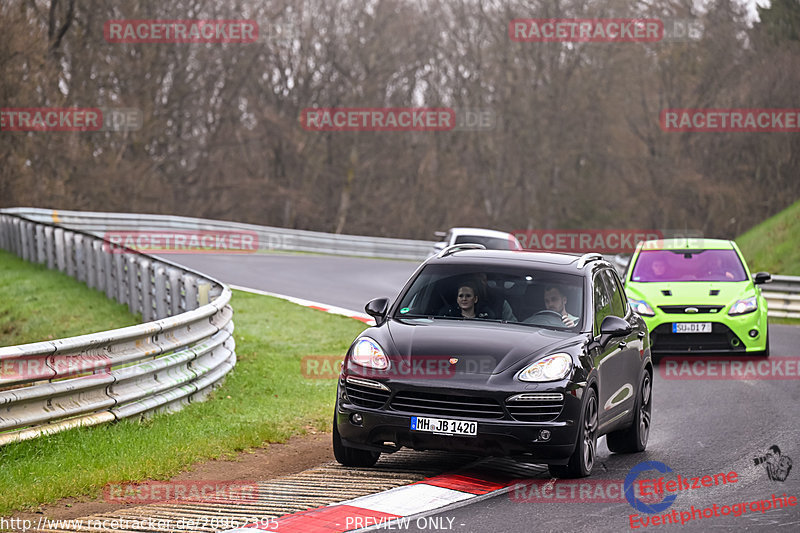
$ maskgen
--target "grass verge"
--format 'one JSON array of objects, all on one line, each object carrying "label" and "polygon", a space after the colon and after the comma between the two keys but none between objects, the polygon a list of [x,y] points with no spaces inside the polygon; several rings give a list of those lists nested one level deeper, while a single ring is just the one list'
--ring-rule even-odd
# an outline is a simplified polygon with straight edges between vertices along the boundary
[{"label": "grass verge", "polygon": [[0,516],[17,511],[33,511],[40,504],[66,497],[97,497],[107,483],[169,478],[193,463],[207,459],[231,456],[236,452],[271,442],[284,442],[293,435],[305,433],[307,427],[330,431],[336,384],[335,379],[305,379],[301,372],[301,358],[306,355],[344,354],[352,339],[366,326],[352,319],[311,310],[275,298],[234,291],[233,304],[238,363],[221,387],[206,402],[191,404],[178,413],[156,416],[143,422],[127,421],[91,428],[83,428],[0,447]]},{"label": "grass verge", "polygon": [[767,271],[776,274],[800,276],[800,246],[798,246],[798,235],[800,235],[800,200],[779,213],[759,224],[736,239],[737,244],[740,248],[752,272]]},{"label": "grass verge", "polygon": [[[800,246],[798,246],[798,235],[800,235],[800,200],[746,232],[736,240],[752,272],[767,271],[773,274],[800,276]],[[800,325],[800,319],[792,318],[779,318],[771,317],[768,322],[780,324]]]},{"label": "grass verge", "polygon": [[0,250],[0,305],[0,347],[79,335],[138,324],[142,318],[130,313],[126,305],[120,304],[106,298],[105,294],[97,290],[88,289],[86,285],[58,271],[48,270],[44,265],[32,264],[4,250]]}]

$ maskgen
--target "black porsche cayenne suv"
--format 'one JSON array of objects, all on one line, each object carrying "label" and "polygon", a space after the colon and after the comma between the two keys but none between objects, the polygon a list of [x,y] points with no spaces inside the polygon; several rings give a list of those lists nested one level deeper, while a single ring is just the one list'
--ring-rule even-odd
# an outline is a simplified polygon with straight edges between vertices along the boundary
[{"label": "black porsche cayenne suv", "polygon": [[547,464],[555,477],[582,477],[590,474],[595,463],[597,438],[605,433],[610,451],[624,453],[644,451],[651,422],[653,369],[647,325],[629,306],[617,272],[598,254],[573,255],[546,253],[484,250],[481,245],[465,244],[448,248],[419,266],[393,303],[384,297],[370,301],[365,308],[377,323],[363,332],[348,349],[339,379],[333,429],[333,448],[337,461],[348,466],[372,466],[381,455],[406,447],[418,450],[448,450],[486,455],[518,456],[525,461]]}]

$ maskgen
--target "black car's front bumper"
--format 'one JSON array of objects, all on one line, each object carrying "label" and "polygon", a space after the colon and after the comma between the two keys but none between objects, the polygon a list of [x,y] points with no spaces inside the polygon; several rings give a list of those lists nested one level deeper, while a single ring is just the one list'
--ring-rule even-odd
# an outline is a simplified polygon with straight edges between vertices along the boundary
[{"label": "black car's front bumper", "polygon": [[[560,389],[563,394],[563,405],[559,414],[552,420],[544,422],[525,422],[514,419],[505,406],[504,400],[511,394],[498,391],[473,392],[468,399],[494,397],[502,408],[502,414],[499,418],[487,419],[447,413],[397,411],[391,407],[397,390],[392,392],[392,397],[379,407],[367,407],[355,404],[344,394],[340,383],[335,418],[339,433],[345,446],[384,452],[392,452],[404,447],[419,450],[440,450],[496,456],[528,456],[533,460],[554,464],[565,464],[574,450],[577,440],[578,426],[581,410],[581,389],[568,392]],[[451,436],[411,430],[411,416],[420,416],[477,421],[477,436]],[[361,416],[360,423],[354,423],[352,416],[357,413]],[[424,394],[425,390],[419,389],[419,394]],[[406,394],[415,392],[404,390]]]}]

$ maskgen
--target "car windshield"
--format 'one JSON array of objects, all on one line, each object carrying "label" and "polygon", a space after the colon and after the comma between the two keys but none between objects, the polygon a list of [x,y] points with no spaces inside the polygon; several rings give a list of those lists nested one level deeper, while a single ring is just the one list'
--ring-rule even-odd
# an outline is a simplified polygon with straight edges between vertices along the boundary
[{"label": "car windshield", "polygon": [[512,250],[516,248],[511,238],[502,238],[471,235],[460,235],[455,238],[454,244],[474,243],[483,245],[486,249],[505,250]]},{"label": "car windshield", "polygon": [[744,281],[748,278],[736,251],[730,250],[658,250],[642,251],[639,255],[631,275],[631,280],[635,282],[699,281]]},{"label": "car windshield", "polygon": [[583,277],[524,267],[490,267],[474,265],[454,265],[430,264],[423,269],[403,296],[394,316],[399,319],[417,318],[463,320],[470,319],[521,324],[558,329],[580,329],[583,315]]}]

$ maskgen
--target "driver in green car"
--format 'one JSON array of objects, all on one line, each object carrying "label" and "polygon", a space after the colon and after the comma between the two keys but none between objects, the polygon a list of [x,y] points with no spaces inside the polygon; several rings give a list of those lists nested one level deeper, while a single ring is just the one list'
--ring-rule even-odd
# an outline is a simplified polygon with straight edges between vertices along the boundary
[{"label": "driver in green car", "polygon": [[560,287],[554,285],[550,285],[545,288],[544,295],[544,301],[546,309],[552,311],[559,313],[565,326],[570,327],[574,327],[578,321],[578,317],[569,314],[566,309],[567,298],[561,291]]}]

